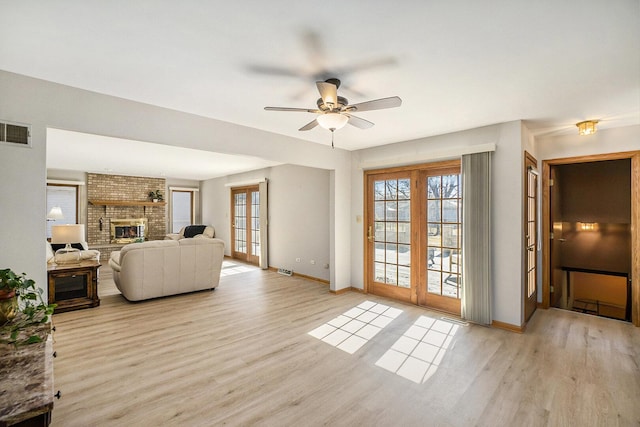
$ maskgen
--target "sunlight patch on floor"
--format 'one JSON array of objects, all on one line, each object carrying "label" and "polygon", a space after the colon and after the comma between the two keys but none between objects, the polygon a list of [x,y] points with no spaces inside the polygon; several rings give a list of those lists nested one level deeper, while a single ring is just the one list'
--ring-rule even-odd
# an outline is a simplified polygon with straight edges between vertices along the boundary
[{"label": "sunlight patch on floor", "polygon": [[258,267],[238,263],[234,263],[230,261],[224,260],[222,266],[221,277],[233,275],[237,274],[256,270]]},{"label": "sunlight patch on floor", "polygon": [[452,340],[460,325],[441,319],[435,319],[425,316],[420,316],[416,321],[376,363],[375,365],[380,367],[419,384],[426,382],[437,370]]},{"label": "sunlight patch on floor", "polygon": [[403,312],[402,310],[373,302],[366,301],[317,328],[309,332],[308,334],[350,354],[354,353],[376,335],[394,319]]}]

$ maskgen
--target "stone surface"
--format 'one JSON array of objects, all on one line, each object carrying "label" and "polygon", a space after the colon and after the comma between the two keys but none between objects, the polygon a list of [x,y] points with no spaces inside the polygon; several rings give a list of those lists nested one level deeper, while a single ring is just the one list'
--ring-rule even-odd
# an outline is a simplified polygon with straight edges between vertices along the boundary
[{"label": "stone surface", "polygon": [[[16,347],[11,345],[0,345],[0,425],[10,425],[42,414],[52,410],[54,397],[53,384],[53,349],[51,333],[45,342]],[[50,324],[36,326],[36,328],[50,329]]]}]

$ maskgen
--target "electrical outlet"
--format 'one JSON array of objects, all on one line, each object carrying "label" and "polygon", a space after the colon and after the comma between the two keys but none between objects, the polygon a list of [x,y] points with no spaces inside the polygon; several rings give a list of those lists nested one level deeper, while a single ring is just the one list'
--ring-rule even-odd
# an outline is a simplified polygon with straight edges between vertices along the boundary
[{"label": "electrical outlet", "polygon": [[301,262],[301,258],[297,257],[299,258],[296,258],[296,262],[299,262],[297,263]]},{"label": "electrical outlet", "polygon": [[310,259],[310,264],[315,265],[316,263],[316,261],[312,259],[311,261]]},{"label": "electrical outlet", "polygon": [[554,287],[552,284],[550,287],[550,292],[553,293],[554,291]]}]

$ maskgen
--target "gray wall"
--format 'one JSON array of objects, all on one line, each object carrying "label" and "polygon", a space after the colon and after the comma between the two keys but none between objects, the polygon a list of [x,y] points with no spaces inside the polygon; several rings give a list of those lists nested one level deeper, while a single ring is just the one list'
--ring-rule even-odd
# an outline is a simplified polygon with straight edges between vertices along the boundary
[{"label": "gray wall", "polygon": [[231,253],[230,205],[231,201],[229,184],[241,184],[264,178],[268,178],[269,230],[269,263],[271,267],[291,269],[295,272],[324,280],[330,280],[329,268],[324,266],[330,264],[330,226],[329,222],[330,210],[330,175],[327,170],[291,165],[284,165],[202,182],[203,217],[204,222],[216,226],[216,236],[226,241],[226,255]]},{"label": "gray wall", "polygon": [[374,169],[399,165],[460,158],[461,153],[495,143],[496,149],[492,156],[492,257],[493,319],[516,326],[522,325],[522,295],[523,291],[522,258],[523,253],[522,208],[523,155],[525,146],[529,147],[528,134],[519,120],[507,123],[405,142],[354,152],[352,159],[352,197],[354,210],[352,214],[352,282],[360,288],[364,282],[363,276],[364,226],[357,221],[364,213],[364,186],[363,169]]}]

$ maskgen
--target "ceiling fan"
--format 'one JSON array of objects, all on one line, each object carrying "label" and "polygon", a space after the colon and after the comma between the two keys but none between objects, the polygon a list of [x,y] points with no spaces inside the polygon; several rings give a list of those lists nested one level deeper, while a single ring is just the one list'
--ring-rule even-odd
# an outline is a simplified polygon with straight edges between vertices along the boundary
[{"label": "ceiling fan", "polygon": [[315,82],[321,97],[317,101],[317,108],[308,109],[302,108],[278,107],[265,107],[265,110],[270,111],[305,112],[319,114],[316,118],[299,129],[299,131],[307,131],[313,129],[318,125],[332,132],[332,148],[333,146],[333,132],[343,127],[348,123],[353,126],[362,129],[366,129],[372,127],[374,123],[353,115],[352,112],[358,112],[384,109],[397,107],[401,105],[402,101],[398,96],[378,99],[350,105],[347,99],[336,94],[341,82],[336,78],[330,78],[324,81]]}]

